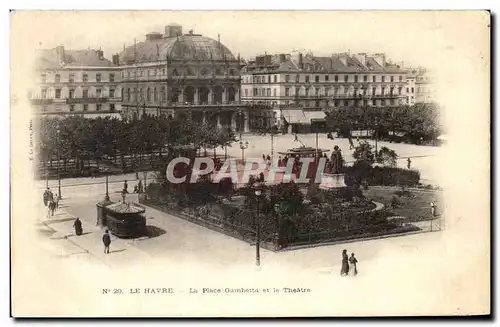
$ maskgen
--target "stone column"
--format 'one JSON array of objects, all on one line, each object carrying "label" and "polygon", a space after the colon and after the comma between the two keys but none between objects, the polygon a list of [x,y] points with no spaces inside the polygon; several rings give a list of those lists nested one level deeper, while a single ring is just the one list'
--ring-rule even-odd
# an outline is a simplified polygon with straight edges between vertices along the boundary
[{"label": "stone column", "polygon": [[199,89],[200,88],[196,87],[194,89],[194,104],[199,104]]},{"label": "stone column", "polygon": [[248,111],[245,111],[244,114],[244,132],[249,132],[249,116]]},{"label": "stone column", "polygon": [[216,116],[217,122],[217,128],[220,128],[218,129],[222,128],[222,126],[220,120],[220,114],[219,112]]},{"label": "stone column", "polygon": [[181,89],[178,100],[178,103],[183,104],[184,104],[184,89]]},{"label": "stone column", "polygon": [[227,104],[227,88],[224,87],[222,95],[222,104]]},{"label": "stone column", "polygon": [[237,114],[236,112],[232,112],[231,115],[231,129],[234,131],[236,131],[237,124],[236,123],[236,118]]},{"label": "stone column", "polygon": [[238,103],[240,102],[240,91],[241,90],[237,89],[235,91],[235,102]]},{"label": "stone column", "polygon": [[213,88],[211,88],[209,89],[208,98],[208,104],[212,104],[213,102]]}]

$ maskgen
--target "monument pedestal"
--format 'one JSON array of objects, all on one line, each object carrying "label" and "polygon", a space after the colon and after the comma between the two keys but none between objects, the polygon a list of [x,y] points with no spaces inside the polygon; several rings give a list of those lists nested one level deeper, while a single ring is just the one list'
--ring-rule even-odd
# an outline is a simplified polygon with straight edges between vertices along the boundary
[{"label": "monument pedestal", "polygon": [[324,173],[322,176],[320,185],[319,186],[320,189],[329,190],[334,189],[338,189],[348,187],[345,183],[345,174],[334,174]]}]

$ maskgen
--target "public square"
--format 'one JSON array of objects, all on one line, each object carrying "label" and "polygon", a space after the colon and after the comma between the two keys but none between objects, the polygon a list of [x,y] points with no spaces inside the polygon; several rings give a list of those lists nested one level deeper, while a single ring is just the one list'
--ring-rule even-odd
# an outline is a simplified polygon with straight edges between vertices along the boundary
[{"label": "public square", "polygon": [[[78,260],[114,268],[122,268],[130,265],[134,262],[151,261],[180,264],[187,264],[194,261],[212,266],[231,265],[252,267],[254,265],[255,247],[244,242],[149,207],[146,210],[147,225],[153,228],[153,236],[130,240],[113,238],[110,255],[105,255],[102,250],[101,229],[96,224],[97,213],[95,204],[105,197],[105,177],[85,178],[63,179],[61,183],[62,200],[60,209],[54,218],[38,217],[46,224],[37,224],[45,229],[41,234],[47,249],[52,248],[53,253],[67,260]],[[380,261],[381,252],[406,251],[422,242],[439,239],[441,233],[423,233],[421,234],[354,242],[347,244],[313,246],[291,251],[274,252],[262,250],[261,257],[263,269],[288,266],[327,274],[337,274],[340,267],[340,260],[336,260],[344,246],[355,252],[363,263],[363,268]],[[425,183],[430,183],[436,175],[431,168],[438,160],[439,148],[404,144],[390,144],[386,142],[378,142],[378,147],[387,146],[395,150],[399,157],[412,157],[412,168],[420,170]],[[260,158],[262,154],[270,154],[270,136],[243,135],[243,140],[249,142],[249,146],[245,153],[245,157]],[[130,191],[137,182],[135,174],[109,176],[108,186],[111,200],[117,202],[121,200],[121,192],[124,180],[128,180]],[[319,134],[318,147],[331,150],[335,144],[341,148],[346,161],[353,160],[347,139],[328,140],[324,134]],[[274,155],[289,148],[301,146],[294,139],[294,135],[280,135],[274,138]],[[80,217],[83,223],[84,235],[75,237],[72,225],[75,217]],[[307,146],[315,146],[316,134],[298,135],[301,142]],[[240,145],[236,143],[227,150],[229,156],[241,157]],[[137,202],[137,194],[129,194],[126,201]],[[57,193],[57,181],[51,180],[48,185]],[[45,181],[37,181],[37,186],[41,194],[45,185]],[[405,167],[406,160],[402,159],[397,161],[400,167]],[[38,210],[43,217],[45,210],[42,203]],[[153,174],[149,172],[148,184]],[[217,154],[223,154],[224,150],[219,150]],[[144,178],[141,172],[138,177]]]}]

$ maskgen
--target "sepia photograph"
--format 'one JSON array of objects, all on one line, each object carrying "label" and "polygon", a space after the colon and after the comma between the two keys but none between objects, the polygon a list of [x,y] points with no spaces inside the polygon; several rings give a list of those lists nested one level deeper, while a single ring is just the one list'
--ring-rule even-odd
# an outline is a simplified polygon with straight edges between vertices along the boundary
[{"label": "sepia photograph", "polygon": [[11,315],[16,318],[31,317],[354,317],[490,315],[490,13],[486,11],[14,11],[10,12],[11,258]]}]

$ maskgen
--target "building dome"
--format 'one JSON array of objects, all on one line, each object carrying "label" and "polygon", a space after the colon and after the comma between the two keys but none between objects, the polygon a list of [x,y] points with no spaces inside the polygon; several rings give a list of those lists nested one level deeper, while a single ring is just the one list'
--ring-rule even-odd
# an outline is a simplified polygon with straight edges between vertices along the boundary
[{"label": "building dome", "polygon": [[190,32],[190,34],[179,36],[161,37],[151,37],[152,34],[148,34],[146,41],[138,43],[134,46],[130,46],[120,53],[120,60],[126,63],[141,62],[150,62],[169,59],[176,60],[222,60],[235,61],[236,59],[229,49],[217,40]]}]

